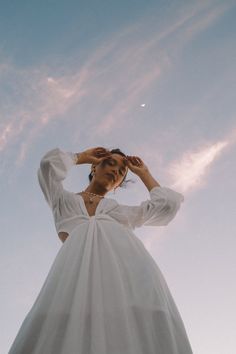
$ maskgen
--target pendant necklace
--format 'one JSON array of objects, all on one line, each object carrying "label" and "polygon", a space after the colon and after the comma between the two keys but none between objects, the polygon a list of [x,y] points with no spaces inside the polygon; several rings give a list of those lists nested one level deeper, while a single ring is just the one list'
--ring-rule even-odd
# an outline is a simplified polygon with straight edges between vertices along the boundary
[{"label": "pendant necklace", "polygon": [[82,191],[82,192],[93,196],[89,196],[89,202],[91,205],[94,201],[93,202],[94,196],[99,196],[100,198],[104,198],[104,196],[101,196],[97,194],[90,192]]}]

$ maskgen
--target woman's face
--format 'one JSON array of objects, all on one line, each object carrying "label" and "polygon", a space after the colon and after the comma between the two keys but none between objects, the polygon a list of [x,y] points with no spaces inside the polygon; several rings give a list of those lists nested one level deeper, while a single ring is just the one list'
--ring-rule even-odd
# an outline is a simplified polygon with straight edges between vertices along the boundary
[{"label": "woman's face", "polygon": [[128,170],[127,161],[126,163],[125,157],[115,153],[110,156],[103,159],[99,164],[95,166],[95,174],[93,177],[92,181],[94,180],[99,181],[99,183],[105,184],[107,189],[110,190],[120,185],[120,184],[123,180]]}]

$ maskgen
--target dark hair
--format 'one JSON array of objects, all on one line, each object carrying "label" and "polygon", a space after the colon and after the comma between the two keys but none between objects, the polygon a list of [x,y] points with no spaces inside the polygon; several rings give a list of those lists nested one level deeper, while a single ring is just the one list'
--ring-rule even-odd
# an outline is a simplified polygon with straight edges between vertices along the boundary
[{"label": "dark hair", "polygon": [[[130,182],[134,183],[134,179],[133,181],[132,179],[126,180],[126,178],[128,171],[127,172],[124,177],[122,181],[119,186],[119,187],[123,188],[121,187],[126,187],[127,183]],[[115,148],[117,149],[113,149],[109,151],[113,154],[120,154],[122,156],[126,157],[126,156],[119,148]],[[90,182],[91,182],[93,175],[92,177],[92,173],[90,173],[88,177]]]}]

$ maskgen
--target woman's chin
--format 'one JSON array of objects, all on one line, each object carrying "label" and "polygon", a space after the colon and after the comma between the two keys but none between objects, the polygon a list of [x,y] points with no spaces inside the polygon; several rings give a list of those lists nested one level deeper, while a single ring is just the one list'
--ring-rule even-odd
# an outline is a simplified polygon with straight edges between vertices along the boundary
[{"label": "woman's chin", "polygon": [[104,178],[99,181],[100,184],[104,186],[107,190],[112,190],[113,186],[113,181],[112,181],[106,177],[104,175]]}]

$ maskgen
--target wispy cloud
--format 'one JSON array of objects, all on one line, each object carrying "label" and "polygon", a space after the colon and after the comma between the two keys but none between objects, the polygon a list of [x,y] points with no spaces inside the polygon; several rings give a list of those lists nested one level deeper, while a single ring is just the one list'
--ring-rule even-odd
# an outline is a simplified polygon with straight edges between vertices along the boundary
[{"label": "wispy cloud", "polygon": [[[22,163],[34,140],[43,129],[55,120],[66,119],[66,113],[73,107],[77,107],[84,102],[86,109],[86,115],[91,121],[91,134],[97,136],[110,133],[117,121],[122,125],[128,117],[130,110],[140,105],[144,93],[148,92],[169,69],[173,65],[170,48],[177,48],[210,25],[226,11],[229,6],[223,5],[215,7],[208,1],[189,6],[178,13],[170,23],[163,24],[162,28],[155,28],[156,19],[145,18],[141,21],[108,38],[93,52],[85,63],[78,62],[70,67],[61,66],[54,70],[49,66],[44,65],[38,68],[18,68],[10,62],[2,63],[0,67],[1,96],[2,100],[0,114],[1,118],[0,147],[0,152],[6,151],[8,147],[20,144],[19,154],[16,163]],[[165,49],[164,40],[169,40],[166,44],[167,52]],[[179,42],[173,37],[178,34]],[[94,106],[97,113],[93,118]],[[105,112],[99,112],[99,105]],[[149,35],[152,29],[152,36]]]},{"label": "wispy cloud", "polygon": [[[205,145],[200,147],[197,151],[185,152],[183,156],[178,163],[176,162],[172,163],[168,168],[168,172],[174,182],[173,181],[172,187],[177,189],[183,192],[190,191],[200,188],[207,184],[207,176],[210,170],[210,168],[222,155],[230,144],[230,140],[224,140],[214,143]],[[236,138],[234,142],[236,142]]]}]

